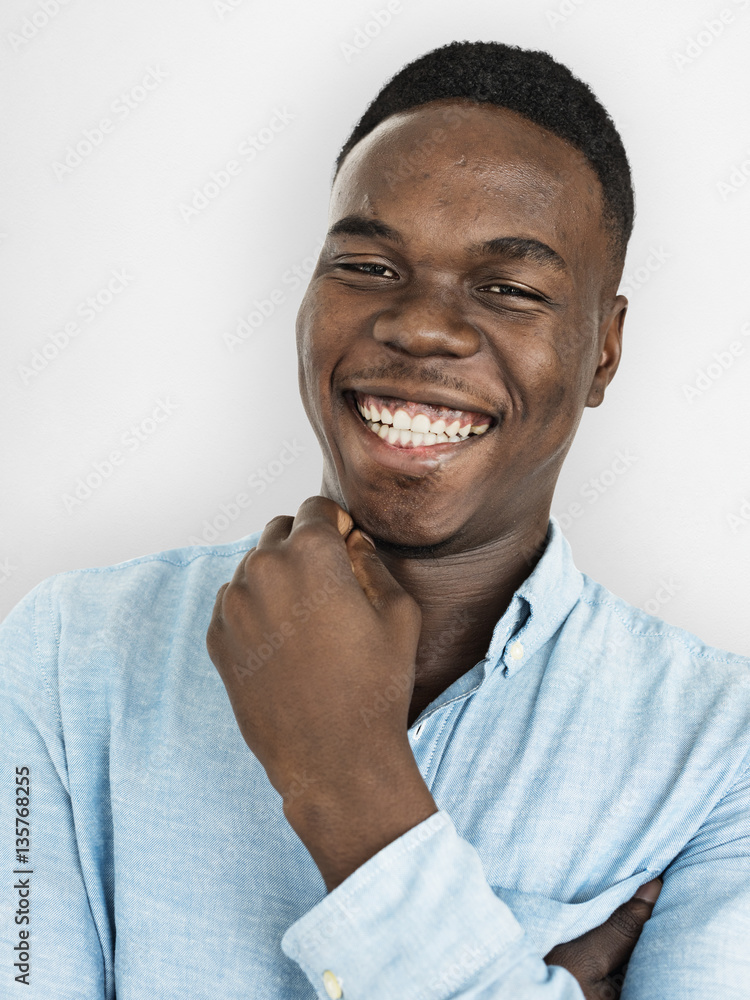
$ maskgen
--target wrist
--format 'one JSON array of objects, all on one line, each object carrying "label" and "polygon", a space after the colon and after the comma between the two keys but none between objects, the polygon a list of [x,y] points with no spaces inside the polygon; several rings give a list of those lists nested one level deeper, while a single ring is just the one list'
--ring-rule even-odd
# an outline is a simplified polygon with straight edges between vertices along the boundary
[{"label": "wrist", "polygon": [[368,860],[393,841],[439,810],[412,757],[411,765],[386,771],[351,774],[344,783],[337,783],[336,787],[318,782],[313,783],[305,793],[285,803],[283,808],[286,819],[308,849],[330,891]]}]

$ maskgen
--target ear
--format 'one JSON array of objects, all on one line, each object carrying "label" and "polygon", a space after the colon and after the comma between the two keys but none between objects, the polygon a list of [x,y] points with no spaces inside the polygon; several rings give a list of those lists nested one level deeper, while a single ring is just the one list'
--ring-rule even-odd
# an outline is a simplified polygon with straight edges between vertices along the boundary
[{"label": "ear", "polygon": [[616,373],[621,358],[623,326],[628,306],[628,299],[622,295],[617,295],[601,323],[599,333],[600,354],[597,368],[594,375],[585,406],[593,407],[599,406],[604,398],[605,389]]}]

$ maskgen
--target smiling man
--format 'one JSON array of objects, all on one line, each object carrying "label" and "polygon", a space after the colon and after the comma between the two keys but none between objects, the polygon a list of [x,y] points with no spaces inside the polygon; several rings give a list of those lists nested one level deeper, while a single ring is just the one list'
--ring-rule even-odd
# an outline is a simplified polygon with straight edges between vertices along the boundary
[{"label": "smiling man", "polygon": [[577,570],[551,507],[555,484],[585,407],[598,407],[620,361],[626,299],[616,294],[634,214],[630,172],[619,135],[590,90],[549,56],[493,43],[452,43],[406,66],[378,95],[340,152],[331,196],[330,227],[297,321],[300,390],[325,459],[321,493],[235,544],[166,551],[103,569],[60,574],[35,587],[2,626],[3,734],[16,781],[15,856],[21,887],[3,900],[8,982],[23,981],[33,997],[174,998],[550,1000],[616,996],[627,959],[626,1000],[727,1000],[750,996],[750,663],[627,604]]}]

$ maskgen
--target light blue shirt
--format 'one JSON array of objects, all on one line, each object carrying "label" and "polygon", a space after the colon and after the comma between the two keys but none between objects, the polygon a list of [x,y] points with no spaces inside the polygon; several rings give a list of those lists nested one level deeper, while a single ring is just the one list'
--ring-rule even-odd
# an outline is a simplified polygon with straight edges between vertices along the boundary
[{"label": "light blue shirt", "polygon": [[[542,960],[548,950],[600,924],[643,883],[662,873],[664,888],[631,959],[621,1000],[727,1000],[750,996],[750,659],[718,649],[626,603],[576,569],[568,543],[553,516],[544,553],[495,627],[487,655],[428,706],[408,732],[415,759],[440,810],[370,859],[329,894],[306,848],[284,819],[281,799],[239,732],[222,682],[206,651],[205,637],[217,592],[260,533],[226,545],[178,548],[103,568],[65,572],[42,582],[19,603],[0,628],[0,706],[3,769],[0,997],[81,1000],[305,1000],[343,993],[344,1000],[581,1000],[583,993],[571,974]],[[25,798],[29,798],[30,850],[23,842]],[[28,957],[30,987],[14,982]],[[14,774],[30,778],[14,799]]]}]

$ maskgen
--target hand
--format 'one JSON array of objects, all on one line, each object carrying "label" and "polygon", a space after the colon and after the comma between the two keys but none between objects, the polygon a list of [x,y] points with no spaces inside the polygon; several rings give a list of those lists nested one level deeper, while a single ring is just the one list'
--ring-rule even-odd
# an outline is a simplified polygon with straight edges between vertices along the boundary
[{"label": "hand", "polygon": [[655,879],[640,888],[634,896],[615,910],[605,923],[566,943],[557,945],[545,956],[545,963],[564,967],[576,978],[587,1000],[617,1000],[625,977],[621,967],[626,965],[639,938],[644,924],[650,917],[662,886],[661,879]]},{"label": "hand", "polygon": [[284,814],[313,855],[329,885],[437,809],[413,757],[406,732],[421,624],[420,607],[389,573],[365,535],[355,528],[351,517],[331,499],[313,496],[302,504],[295,518],[281,516],[269,521],[256,546],[241,561],[231,581],[220,588],[206,639],[208,651],[224,682],[241,733],[284,801]]}]

